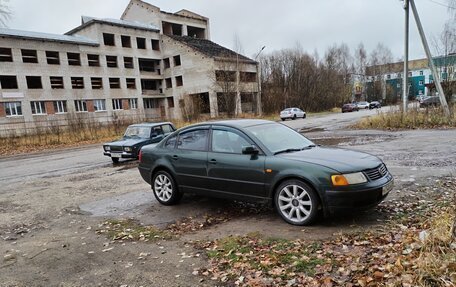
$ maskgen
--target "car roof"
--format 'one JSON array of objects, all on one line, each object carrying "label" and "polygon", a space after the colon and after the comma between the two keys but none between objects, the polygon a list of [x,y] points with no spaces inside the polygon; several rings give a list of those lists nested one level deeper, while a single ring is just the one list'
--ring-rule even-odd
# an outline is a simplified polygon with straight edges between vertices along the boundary
[{"label": "car roof", "polygon": [[153,123],[143,123],[133,124],[129,126],[136,127],[152,127],[165,124],[169,124],[173,125],[172,124],[171,122],[157,122]]},{"label": "car roof", "polygon": [[190,127],[202,126],[211,125],[221,125],[231,127],[239,128],[243,128],[251,126],[267,124],[275,123],[277,122],[267,120],[253,119],[233,119],[229,120],[220,120],[210,121],[204,122],[189,126]]}]

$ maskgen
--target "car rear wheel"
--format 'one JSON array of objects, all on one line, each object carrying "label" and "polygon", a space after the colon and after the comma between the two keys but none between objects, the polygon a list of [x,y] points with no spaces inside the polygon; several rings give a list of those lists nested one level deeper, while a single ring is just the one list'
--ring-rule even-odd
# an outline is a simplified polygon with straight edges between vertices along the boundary
[{"label": "car rear wheel", "polygon": [[318,198],[316,192],[307,184],[299,180],[288,180],[279,185],[275,194],[274,202],[277,211],[286,222],[295,225],[306,225],[311,223],[316,219],[318,212]]},{"label": "car rear wheel", "polygon": [[173,205],[177,203],[181,199],[182,195],[178,190],[177,186],[172,176],[168,172],[164,171],[159,171],[153,176],[152,187],[153,191],[156,198],[161,204],[166,205]]},{"label": "car rear wheel", "polygon": [[302,118],[305,119],[306,118],[306,114],[304,114]]},{"label": "car rear wheel", "polygon": [[115,158],[111,157],[113,163],[115,164],[119,163],[119,158]]}]

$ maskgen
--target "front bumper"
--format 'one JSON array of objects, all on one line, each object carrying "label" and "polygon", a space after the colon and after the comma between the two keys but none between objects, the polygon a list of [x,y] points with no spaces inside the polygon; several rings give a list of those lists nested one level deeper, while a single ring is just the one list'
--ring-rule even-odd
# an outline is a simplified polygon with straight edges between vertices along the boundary
[{"label": "front bumper", "polygon": [[326,200],[327,211],[331,214],[342,212],[349,212],[369,209],[375,207],[384,200],[392,189],[395,181],[389,172],[386,176],[380,179],[357,186],[352,186],[339,190],[326,190],[325,194]]},{"label": "front bumper", "polygon": [[135,159],[138,157],[137,154],[136,154],[132,152],[113,152],[105,151],[103,154],[112,158],[120,158]]}]

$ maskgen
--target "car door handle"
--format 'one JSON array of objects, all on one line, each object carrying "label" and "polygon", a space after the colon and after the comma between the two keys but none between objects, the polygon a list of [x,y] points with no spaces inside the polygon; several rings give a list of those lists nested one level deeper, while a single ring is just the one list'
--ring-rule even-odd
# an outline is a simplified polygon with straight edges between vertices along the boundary
[{"label": "car door handle", "polygon": [[212,159],[208,162],[211,164],[215,164],[218,162],[214,159]]},{"label": "car door handle", "polygon": [[176,155],[173,155],[172,158],[173,160],[177,160],[180,158]]}]

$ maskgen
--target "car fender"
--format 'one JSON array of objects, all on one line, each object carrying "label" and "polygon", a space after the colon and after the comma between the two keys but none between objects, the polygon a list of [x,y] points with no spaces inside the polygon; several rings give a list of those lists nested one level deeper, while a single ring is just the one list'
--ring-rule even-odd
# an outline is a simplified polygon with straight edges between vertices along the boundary
[{"label": "car fender", "polygon": [[173,166],[169,161],[162,157],[161,157],[154,162],[151,168],[151,177],[154,175],[157,170],[164,169],[168,171],[173,177],[176,183],[176,184],[180,185],[179,184],[175,175],[175,170]]}]

